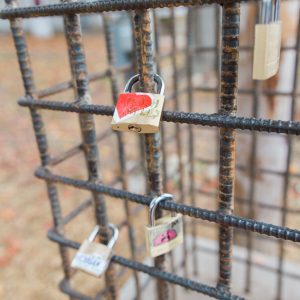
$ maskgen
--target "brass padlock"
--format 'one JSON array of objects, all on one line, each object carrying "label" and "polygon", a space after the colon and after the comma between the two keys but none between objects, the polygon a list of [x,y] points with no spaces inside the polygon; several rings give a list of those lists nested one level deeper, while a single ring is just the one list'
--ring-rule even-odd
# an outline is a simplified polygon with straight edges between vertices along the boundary
[{"label": "brass padlock", "polygon": [[278,72],[280,56],[281,40],[281,21],[279,20],[280,4],[280,0],[261,0],[260,4],[259,23],[260,24],[256,24],[255,29],[254,57],[253,64],[253,79],[260,80],[265,80],[273,76]]},{"label": "brass padlock", "polygon": [[181,214],[176,214],[173,212],[168,216],[163,217],[155,221],[155,211],[157,206],[159,202],[166,200],[172,200],[173,196],[170,194],[163,194],[151,200],[150,207],[149,216],[150,222],[149,226],[146,226],[146,242],[148,251],[150,256],[155,257],[166,253],[170,251],[179,245],[183,243],[183,222]]},{"label": "brass padlock", "polygon": [[95,276],[100,277],[107,269],[109,265],[111,258],[112,254],[112,250],[117,240],[119,232],[117,227],[112,224],[108,225],[112,232],[112,236],[110,240],[107,245],[99,243],[93,242],[97,235],[99,231],[99,227],[97,224],[87,239],[82,243],[73,260],[71,264],[72,267],[83,271]]},{"label": "brass padlock", "polygon": [[137,92],[135,93],[131,92],[133,85],[139,81],[139,75],[137,74],[130,79],[126,85],[123,93],[120,94],[117,102],[111,124],[112,129],[119,131],[131,131],[141,133],[154,133],[159,131],[160,122],[164,101],[164,83],[160,76],[156,74],[154,76],[154,80],[156,83],[159,94]]}]

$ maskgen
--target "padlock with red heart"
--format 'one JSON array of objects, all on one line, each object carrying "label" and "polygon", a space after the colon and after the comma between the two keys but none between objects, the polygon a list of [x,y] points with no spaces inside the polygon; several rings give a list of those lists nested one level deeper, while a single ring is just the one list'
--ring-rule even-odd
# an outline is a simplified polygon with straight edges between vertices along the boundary
[{"label": "padlock with red heart", "polygon": [[140,133],[154,133],[159,131],[159,127],[164,101],[164,83],[159,75],[155,74],[154,79],[157,84],[157,87],[159,94],[136,92],[137,93],[131,92],[133,86],[139,79],[139,75],[133,76],[128,82],[125,87],[124,93],[120,94],[116,105],[111,125],[112,129],[120,131],[132,131]]}]

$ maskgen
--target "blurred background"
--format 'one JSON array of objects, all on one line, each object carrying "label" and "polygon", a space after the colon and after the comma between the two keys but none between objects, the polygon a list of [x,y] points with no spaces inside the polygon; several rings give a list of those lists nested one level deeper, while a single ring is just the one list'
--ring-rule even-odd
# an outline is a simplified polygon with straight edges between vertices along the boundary
[{"label": "blurred background", "polygon": [[[61,262],[56,244],[50,242],[46,237],[46,232],[53,225],[44,183],[33,176],[34,171],[40,163],[29,114],[27,110],[18,106],[17,101],[24,92],[8,21],[0,20],[0,89],[2,114],[0,120],[0,200],[0,299],[67,299],[56,287],[62,278]],[[236,196],[235,214],[293,228],[300,228],[300,140],[295,137],[289,139],[283,135],[243,132],[238,132],[237,141]],[[281,15],[283,23],[282,47],[287,49],[281,53],[281,61],[278,75],[266,82],[254,82],[251,77],[256,6],[252,4],[241,4],[241,22],[238,115],[287,120],[292,119],[300,121],[298,76],[299,70],[295,68],[298,49],[296,45],[299,38],[299,1],[290,0],[282,2]],[[195,8],[192,15],[192,46],[203,48],[193,55],[194,111],[205,113],[216,113],[218,108],[218,77],[220,66],[220,9],[215,5]],[[58,17],[25,19],[24,24],[36,85],[40,91],[62,82],[68,82],[71,78],[62,18]],[[248,263],[243,251],[249,251],[249,236],[242,231],[235,230],[236,255],[254,268],[264,264],[269,271],[264,276],[271,276],[269,299],[275,299],[278,275],[284,278],[283,299],[299,299],[300,293],[289,288],[291,283],[299,283],[299,246],[288,242],[275,242],[271,238],[262,239],[253,234],[252,257]],[[175,21],[176,50],[173,43],[171,9],[156,9],[159,52],[164,58],[160,60],[160,70],[166,84],[166,110],[174,110],[174,64],[170,55],[175,51],[179,90],[186,86],[187,8],[175,8]],[[217,209],[218,169],[218,129],[199,127],[193,129],[195,136],[195,168],[196,172],[197,206],[209,209]],[[181,158],[178,154],[178,144],[174,138],[177,126],[167,123],[165,139],[167,173],[166,188],[177,197],[182,193],[187,195],[189,181],[187,176],[180,176],[178,171],[181,163],[184,175],[189,173],[187,125],[180,125],[181,143]],[[78,146],[81,137],[77,115],[43,110],[51,156],[55,157],[69,149]],[[102,17],[97,14],[81,16],[83,38],[89,74],[106,70],[108,66]],[[135,58],[132,38],[130,14],[123,12],[109,14],[116,60],[115,67],[130,65]],[[116,138],[112,135],[99,144],[102,179],[105,184],[111,184],[118,175]],[[214,262],[209,279],[200,267],[200,280],[208,284],[213,284],[217,274],[215,251],[219,227],[197,220],[197,234],[204,248],[213,255]],[[81,242],[93,226],[93,211],[91,207],[66,227],[67,236]],[[74,178],[86,179],[83,154],[79,154],[55,167],[55,172]],[[64,216],[90,194],[64,186],[58,186]],[[113,105],[109,78],[90,83],[91,96],[95,104]],[[139,140],[129,132],[125,137],[126,162],[129,170],[139,161],[141,154]],[[146,187],[143,164],[139,163],[129,177],[129,190],[144,194]],[[107,197],[108,213],[111,221],[115,222],[125,217],[122,203]],[[75,279],[75,284],[86,293],[93,293],[99,289],[97,280],[87,280],[86,274]],[[142,210],[134,222],[138,241],[142,245],[147,210]],[[110,128],[110,118],[97,116],[96,129],[99,134]],[[46,98],[59,101],[73,101],[73,92],[69,90]],[[134,71],[117,74],[120,92]],[[129,252],[125,233],[115,249],[124,255]],[[180,95],[179,109],[188,112],[187,90]],[[48,4],[55,1],[19,0],[20,6]],[[260,279],[256,278],[259,289],[262,293],[266,286]],[[241,282],[233,291],[244,292],[245,283]],[[132,272],[128,272],[120,280],[119,285],[123,284]],[[187,221],[187,233],[191,233],[191,224]],[[255,293],[248,299],[259,299]],[[255,98],[253,94],[254,89],[259,96]],[[186,196],[185,203],[191,200]],[[141,254],[140,261],[146,256]],[[0,8],[5,6],[2,0]],[[253,151],[253,140],[256,145]]]}]

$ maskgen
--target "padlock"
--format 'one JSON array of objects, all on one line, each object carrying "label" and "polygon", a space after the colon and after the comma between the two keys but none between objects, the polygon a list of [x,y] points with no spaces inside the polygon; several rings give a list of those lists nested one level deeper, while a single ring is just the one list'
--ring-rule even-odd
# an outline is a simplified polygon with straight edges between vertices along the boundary
[{"label": "padlock", "polygon": [[112,224],[107,224],[112,231],[112,236],[110,240],[107,245],[99,243],[93,242],[97,235],[99,231],[99,227],[97,224],[87,239],[82,243],[73,260],[72,259],[71,267],[78,269],[95,276],[100,277],[107,269],[109,265],[111,258],[112,254],[112,250],[117,240],[119,232],[117,227]]},{"label": "padlock", "polygon": [[170,194],[162,194],[151,201],[149,209],[149,224],[146,228],[146,243],[148,251],[150,256],[155,257],[166,253],[172,250],[183,242],[183,222],[181,214],[176,214],[173,212],[169,215],[156,220],[155,219],[155,211],[157,206],[159,202],[166,200],[172,200],[173,196]]},{"label": "padlock", "polygon": [[278,72],[280,56],[281,40],[281,30],[282,25],[279,19],[280,5],[280,0],[261,0],[260,4],[259,23],[255,25],[255,40],[254,47],[253,70],[253,79],[260,80],[265,80],[273,76]]},{"label": "padlock", "polygon": [[159,94],[136,92],[137,93],[131,92],[133,85],[139,81],[139,75],[137,74],[130,79],[126,85],[123,93],[120,94],[117,102],[111,124],[112,129],[119,131],[131,131],[141,133],[154,133],[159,131],[159,127],[164,101],[164,83],[162,79],[159,75],[155,74],[153,79],[156,83]]}]

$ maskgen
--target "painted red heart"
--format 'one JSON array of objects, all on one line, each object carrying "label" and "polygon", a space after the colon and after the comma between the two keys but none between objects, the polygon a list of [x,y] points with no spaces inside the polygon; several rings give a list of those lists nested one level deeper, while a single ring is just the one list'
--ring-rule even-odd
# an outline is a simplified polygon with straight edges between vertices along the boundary
[{"label": "painted red heart", "polygon": [[122,118],[128,115],[146,108],[150,107],[152,104],[152,99],[149,95],[145,94],[129,93],[121,93],[119,97],[116,105],[116,109],[120,118]]}]

